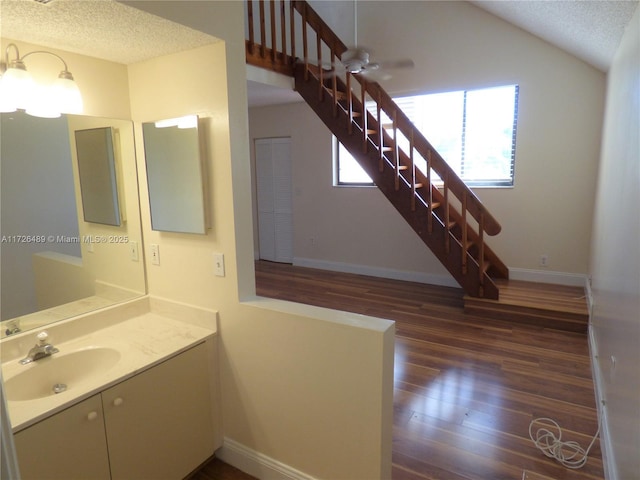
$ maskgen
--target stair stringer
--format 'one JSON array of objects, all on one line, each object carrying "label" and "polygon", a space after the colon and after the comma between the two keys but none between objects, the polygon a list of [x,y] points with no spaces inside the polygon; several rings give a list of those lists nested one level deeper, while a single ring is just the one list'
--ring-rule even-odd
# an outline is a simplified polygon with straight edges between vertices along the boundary
[{"label": "stair stringer", "polygon": [[[429,233],[428,224],[429,208],[421,201],[416,201],[413,209],[411,188],[402,176],[397,190],[394,169],[389,165],[380,172],[378,147],[369,138],[366,152],[364,152],[361,127],[354,123],[352,134],[348,132],[349,117],[341,107],[334,110],[332,99],[328,91],[320,89],[320,81],[311,74],[305,80],[304,65],[296,65],[295,70],[295,88],[328,128],[355,158],[380,190],[454,278],[468,295],[497,300],[499,295],[498,287],[486,273],[480,273],[480,268],[476,260],[467,252],[463,252],[462,246],[456,237],[447,230],[438,216],[432,213],[432,227]],[[466,272],[463,272],[463,255],[466,255]],[[320,100],[319,91],[323,91],[323,101]]]}]

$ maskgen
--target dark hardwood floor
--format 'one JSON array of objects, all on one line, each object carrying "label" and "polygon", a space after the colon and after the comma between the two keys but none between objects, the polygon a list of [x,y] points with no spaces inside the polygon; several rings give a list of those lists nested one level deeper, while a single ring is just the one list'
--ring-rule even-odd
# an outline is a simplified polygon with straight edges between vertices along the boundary
[{"label": "dark hardwood floor", "polygon": [[[586,449],[598,428],[594,392],[586,334],[561,331],[474,316],[463,312],[463,292],[458,289],[316,270],[266,262],[256,262],[256,285],[258,295],[392,319],[396,322],[393,459],[393,480],[479,480],[512,479],[551,480],[580,479],[599,480],[604,478],[599,439],[595,442],[585,466],[577,471],[568,469],[538,451],[529,438],[529,424],[533,418],[551,417],[563,428],[562,440],[575,440]],[[197,480],[244,480],[248,477],[224,477],[206,476]]]}]

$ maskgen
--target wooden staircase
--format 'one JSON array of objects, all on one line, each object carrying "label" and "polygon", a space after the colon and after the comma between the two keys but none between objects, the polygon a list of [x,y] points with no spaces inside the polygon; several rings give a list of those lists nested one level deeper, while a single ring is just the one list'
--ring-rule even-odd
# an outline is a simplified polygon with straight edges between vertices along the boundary
[{"label": "wooden staircase", "polygon": [[[346,72],[341,77],[335,70],[318,67],[326,63],[333,66],[348,48],[305,1],[249,1],[247,5],[248,23],[248,38],[246,42],[247,63],[294,77],[296,89],[329,129],[355,158],[380,190],[461,286],[468,296],[495,300],[499,299],[499,288],[495,280],[508,278],[508,268],[485,242],[485,235],[497,235],[502,228],[478,198],[457,175],[378,83],[367,81],[363,76]],[[311,45],[315,45],[311,63],[309,51]],[[301,36],[302,44],[299,51],[296,44]],[[254,34],[257,23],[259,39]]]}]

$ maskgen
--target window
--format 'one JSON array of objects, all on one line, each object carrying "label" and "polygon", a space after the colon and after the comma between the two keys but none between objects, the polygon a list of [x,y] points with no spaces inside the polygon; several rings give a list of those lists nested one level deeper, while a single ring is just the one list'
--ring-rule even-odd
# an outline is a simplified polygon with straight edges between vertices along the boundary
[{"label": "window", "polygon": [[[397,98],[393,99],[403,111],[459,176],[470,186],[512,186],[514,177],[515,145],[518,105],[518,85],[512,85],[486,89],[461,91]],[[372,185],[371,179],[341,144],[336,149],[336,185]],[[399,147],[408,152],[408,141],[399,134]],[[415,165],[424,170],[426,164],[417,157]],[[375,115],[375,104],[366,106]],[[383,123],[390,121],[383,118]]]}]

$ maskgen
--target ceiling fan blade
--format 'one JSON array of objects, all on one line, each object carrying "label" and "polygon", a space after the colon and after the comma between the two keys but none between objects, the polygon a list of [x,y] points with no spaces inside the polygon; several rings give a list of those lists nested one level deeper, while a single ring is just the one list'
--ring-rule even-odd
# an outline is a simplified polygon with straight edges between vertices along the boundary
[{"label": "ceiling fan blade", "polygon": [[376,62],[379,69],[410,69],[415,67],[414,62],[410,59],[401,59],[399,60]]}]

